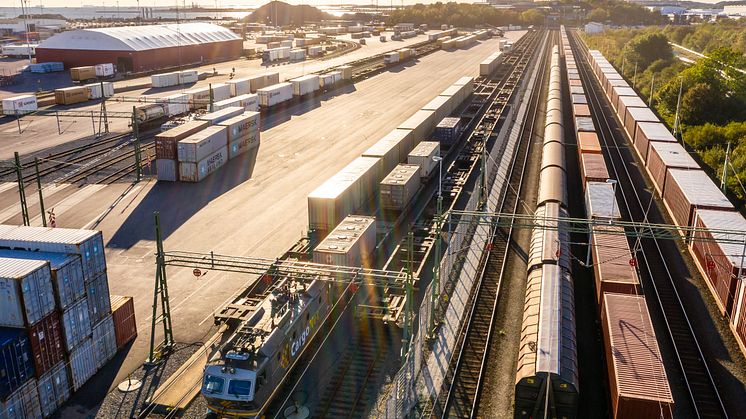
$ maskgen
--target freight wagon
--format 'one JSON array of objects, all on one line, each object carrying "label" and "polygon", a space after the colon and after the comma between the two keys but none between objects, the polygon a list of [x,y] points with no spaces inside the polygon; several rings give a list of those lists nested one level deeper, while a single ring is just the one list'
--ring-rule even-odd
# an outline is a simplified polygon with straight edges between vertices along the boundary
[{"label": "freight wagon", "polygon": [[371,256],[376,245],[376,226],[375,217],[355,215],[350,215],[340,222],[334,230],[316,246],[313,252],[313,262],[317,263],[342,266],[373,268],[374,264]]},{"label": "freight wagon", "polygon": [[406,208],[417,193],[420,187],[420,165],[400,164],[380,182],[380,204],[382,209],[387,210],[403,211]]}]

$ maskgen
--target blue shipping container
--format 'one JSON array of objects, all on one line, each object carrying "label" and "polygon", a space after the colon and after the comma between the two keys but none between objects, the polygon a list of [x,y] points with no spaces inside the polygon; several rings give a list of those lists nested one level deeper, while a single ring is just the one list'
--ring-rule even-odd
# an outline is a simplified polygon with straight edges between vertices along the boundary
[{"label": "blue shipping container", "polygon": [[4,400],[12,393],[35,375],[31,351],[30,342],[25,330],[12,328],[0,328],[0,400]]},{"label": "blue shipping container", "polygon": [[61,62],[47,62],[45,63],[41,63],[31,64],[28,66],[29,70],[33,73],[44,73],[57,72],[64,71],[64,64]]}]

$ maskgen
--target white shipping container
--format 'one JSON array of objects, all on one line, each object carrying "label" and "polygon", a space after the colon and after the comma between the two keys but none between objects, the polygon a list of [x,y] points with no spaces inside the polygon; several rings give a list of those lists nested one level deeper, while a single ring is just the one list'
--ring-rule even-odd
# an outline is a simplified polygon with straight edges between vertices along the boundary
[{"label": "white shipping container", "polygon": [[230,80],[226,82],[230,87],[231,91],[231,96],[235,97],[236,96],[243,95],[251,92],[251,85],[250,78],[242,78]]},{"label": "white shipping container", "polygon": [[397,52],[390,52],[384,54],[384,63],[389,64],[391,64],[399,62],[399,53]]},{"label": "white shipping container", "polygon": [[227,147],[224,147],[197,163],[188,162],[179,164],[180,174],[180,180],[187,182],[199,182],[214,172],[228,161],[228,152]]},{"label": "white shipping container", "polygon": [[55,306],[54,295],[49,265],[47,261],[0,258],[0,306],[0,326],[13,327],[22,327],[36,323],[53,310]]},{"label": "white shipping container", "polygon": [[279,82],[279,73],[275,72],[271,73],[266,73],[259,75],[251,77],[250,78],[251,92],[256,94],[259,89],[281,83]]},{"label": "white shipping container", "polygon": [[38,44],[23,44],[19,45],[14,43],[13,45],[3,45],[0,49],[3,55],[9,56],[24,57],[28,57],[28,55],[35,56],[35,50]]},{"label": "white shipping container", "polygon": [[293,44],[293,41],[291,40],[284,40],[280,42],[282,48],[283,47],[288,47],[292,48]]},{"label": "white shipping container", "polygon": [[307,75],[296,78],[290,80],[293,86],[293,95],[301,97],[314,92],[319,89],[319,75]]},{"label": "white shipping container", "polygon": [[404,210],[415,195],[420,186],[421,172],[419,165],[400,164],[390,173],[386,176],[380,184],[380,197],[381,207],[385,209]]},{"label": "white shipping container", "polygon": [[212,102],[215,103],[230,98],[230,85],[223,83],[218,83],[210,86],[193,89],[185,91],[189,98],[190,108],[195,109],[205,108],[209,106],[210,100],[210,91],[212,87]]},{"label": "white shipping container", "polygon": [[72,379],[72,386],[74,391],[78,391],[96,372],[96,367],[94,351],[92,340],[89,338],[84,341],[77,349],[70,353],[70,361],[68,365]]},{"label": "white shipping container", "polygon": [[229,143],[229,159],[232,159],[242,154],[258,147],[260,143],[260,134],[258,130]]},{"label": "white shipping container", "polygon": [[223,121],[231,118],[238,115],[242,114],[245,110],[241,107],[235,106],[225,108],[196,117],[198,118],[196,119],[206,121],[210,123],[210,125],[215,125]]},{"label": "white shipping container", "polygon": [[305,60],[305,50],[303,49],[292,49],[290,52],[290,60],[296,61]]},{"label": "white shipping container", "polygon": [[65,361],[61,361],[39,377],[37,385],[43,416],[48,417],[52,415],[56,409],[69,399],[70,395],[70,386]]},{"label": "white shipping container", "polygon": [[93,67],[95,67],[95,73],[97,77],[109,77],[113,76],[115,72],[115,66],[111,63],[104,63],[102,64],[97,64]]},{"label": "white shipping container", "polygon": [[101,231],[79,229],[19,226],[6,230],[0,229],[0,246],[4,247],[37,251],[61,253],[76,254],[80,255],[82,260],[84,278],[87,283],[100,273],[106,271],[106,262],[102,235]]},{"label": "white shipping container", "polygon": [[97,370],[98,369],[102,368],[109,360],[113,358],[117,351],[117,346],[113,319],[111,314],[108,314],[107,316],[92,328],[92,332],[94,349],[94,358]]},{"label": "white shipping container", "polygon": [[285,82],[259,89],[257,92],[259,99],[260,107],[270,107],[292,99],[293,97],[293,84]]},{"label": "white shipping container", "polygon": [[169,117],[184,114],[189,112],[189,98],[187,94],[179,93],[156,99],[157,102],[167,104],[167,113]]},{"label": "white shipping container", "polygon": [[169,181],[173,182],[178,180],[177,161],[170,159],[156,159],[156,163],[157,179],[160,181]]},{"label": "white shipping container", "polygon": [[432,142],[428,141],[422,141],[410,152],[407,158],[407,163],[411,165],[418,165],[421,169],[420,173],[422,178],[428,178],[434,170],[436,170],[439,163],[434,160],[434,157],[440,156],[440,143],[436,141]]},{"label": "white shipping container", "polygon": [[90,99],[100,99],[102,96],[102,85],[103,87],[103,97],[110,97],[114,95],[114,90],[113,83],[109,82],[98,82],[96,83],[92,83],[84,86],[88,89],[88,94]]},{"label": "white shipping container", "polygon": [[323,54],[323,50],[322,46],[309,46],[308,49],[308,55],[311,56],[315,56]]},{"label": "white shipping container", "polygon": [[227,131],[225,126],[211,126],[190,136],[183,140],[179,141],[177,150],[179,162],[199,162],[218,150],[227,146]]},{"label": "white shipping container", "polygon": [[586,213],[589,219],[621,219],[621,214],[614,194],[615,189],[612,184],[604,182],[592,182],[587,182],[585,202],[586,204]]},{"label": "white shipping container", "polygon": [[38,107],[37,99],[35,95],[21,95],[8,98],[2,100],[2,104],[3,114],[8,115],[20,115],[36,111]]},{"label": "white shipping container", "polygon": [[23,259],[28,260],[49,261],[51,270],[51,278],[56,302],[61,309],[65,309],[84,296],[86,291],[85,282],[83,278],[81,259],[79,255],[58,253],[34,252],[30,252],[22,250],[0,250],[0,258]]},{"label": "white shipping container", "polygon": [[67,309],[63,311],[61,321],[64,333],[66,349],[68,353],[78,346],[80,343],[91,335],[91,324],[88,301],[86,297],[73,304]]},{"label": "white shipping container", "polygon": [[249,93],[251,94],[247,94],[241,95],[236,97],[237,105],[243,107],[245,111],[250,111],[254,112],[259,110],[259,99],[257,94],[253,94]]},{"label": "white shipping container", "polygon": [[221,122],[217,125],[226,126],[228,142],[233,142],[238,140],[251,134],[257,133],[259,130],[260,114],[257,112],[244,112],[244,113]]},{"label": "white shipping container", "polygon": [[178,73],[174,72],[170,72],[172,73],[167,73],[151,75],[151,86],[155,88],[168,87],[178,85],[179,78],[178,77]]},{"label": "white shipping container", "polygon": [[376,228],[375,217],[351,215],[340,222],[338,226],[314,249],[313,260],[316,263],[330,264],[340,266],[369,267],[369,257],[374,249],[376,242]]},{"label": "white shipping container", "polygon": [[42,410],[39,397],[37,380],[32,378],[7,397],[7,399],[0,399],[0,419],[36,419],[42,417]]},{"label": "white shipping container", "polygon": [[178,80],[178,84],[190,84],[198,82],[198,74],[197,70],[185,70],[177,73]]}]

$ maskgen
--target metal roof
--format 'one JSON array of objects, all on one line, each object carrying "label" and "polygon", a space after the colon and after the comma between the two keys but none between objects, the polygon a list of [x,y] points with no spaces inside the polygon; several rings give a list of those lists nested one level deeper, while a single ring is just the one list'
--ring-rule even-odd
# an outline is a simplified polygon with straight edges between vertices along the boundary
[{"label": "metal roof", "polygon": [[138,51],[237,40],[242,39],[229,30],[217,25],[206,23],[189,23],[181,24],[132,26],[75,30],[63,32],[40,43],[39,48],[56,49],[91,50],[126,51]]}]

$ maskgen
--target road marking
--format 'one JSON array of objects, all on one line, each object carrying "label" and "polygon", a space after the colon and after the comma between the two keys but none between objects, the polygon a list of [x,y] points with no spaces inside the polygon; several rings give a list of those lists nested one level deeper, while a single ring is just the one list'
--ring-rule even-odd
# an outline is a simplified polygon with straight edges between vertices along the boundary
[{"label": "road marking", "polygon": [[16,182],[2,182],[4,183],[0,184],[0,193],[4,192],[13,188],[17,187],[18,183]]},{"label": "road marking", "polygon": [[[54,205],[54,211],[56,218],[73,208],[80,203],[84,201],[97,192],[106,187],[106,185],[91,184],[86,186]],[[31,224],[41,224],[41,216],[37,216],[31,220]],[[49,210],[52,210],[50,206]]]},{"label": "road marking", "polygon": [[[16,203],[0,211],[0,224],[20,214],[20,204]],[[44,188],[43,193],[45,199],[71,186],[68,182],[62,184],[58,184]],[[27,206],[35,205],[39,203],[39,199],[38,192],[34,192],[26,196]]]}]

